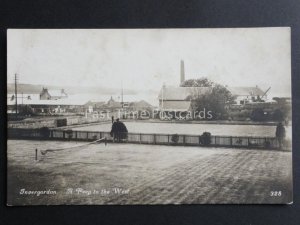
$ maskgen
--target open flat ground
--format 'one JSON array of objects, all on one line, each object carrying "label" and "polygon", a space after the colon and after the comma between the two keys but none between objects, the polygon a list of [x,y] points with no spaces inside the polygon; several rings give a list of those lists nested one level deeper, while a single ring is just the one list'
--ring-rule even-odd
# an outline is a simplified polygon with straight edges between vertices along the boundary
[{"label": "open flat ground", "polygon": [[[24,205],[28,204],[37,205],[66,204],[187,204],[210,203],[287,203],[292,201],[292,159],[291,152],[218,148],[189,147],[108,143],[108,145],[100,144],[95,144],[58,152],[48,152],[44,157],[39,153],[37,162],[35,158],[35,148],[42,149],[66,147],[85,144],[73,142],[8,140],[8,205]],[[22,189],[29,191],[38,191],[49,190],[57,192],[53,194],[19,194]],[[276,191],[281,194],[274,197]]]},{"label": "open flat ground", "polygon": [[[276,126],[268,125],[238,125],[228,124],[224,125],[216,124],[202,124],[180,123],[159,123],[151,122],[153,123],[145,122],[124,121],[130,133],[157,133],[172,134],[174,133],[190,135],[200,135],[204,132],[209,132],[213,135],[234,136],[243,136],[274,137],[276,130]],[[98,124],[97,125],[81,126],[72,128],[73,130],[90,131],[101,131],[110,132],[112,126],[110,122],[106,123]],[[287,139],[291,139],[291,126],[286,126],[286,133]]]}]

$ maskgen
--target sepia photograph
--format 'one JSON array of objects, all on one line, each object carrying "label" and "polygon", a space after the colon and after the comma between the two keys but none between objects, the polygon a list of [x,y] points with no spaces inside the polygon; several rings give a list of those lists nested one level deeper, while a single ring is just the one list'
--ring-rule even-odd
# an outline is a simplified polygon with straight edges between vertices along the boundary
[{"label": "sepia photograph", "polygon": [[292,145],[291,46],[291,29],[287,27],[258,27],[254,28],[144,29],[7,29],[7,206],[36,205],[136,205],[179,204],[293,204]]}]

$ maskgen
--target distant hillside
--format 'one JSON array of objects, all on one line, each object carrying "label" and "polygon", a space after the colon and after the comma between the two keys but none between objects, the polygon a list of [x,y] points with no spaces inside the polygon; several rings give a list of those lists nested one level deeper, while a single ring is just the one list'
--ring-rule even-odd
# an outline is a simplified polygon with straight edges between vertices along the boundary
[{"label": "distant hillside", "polygon": [[[41,91],[43,86],[41,85],[22,84],[18,84],[18,92],[22,92],[27,94],[31,93],[29,94],[39,94]],[[11,94],[15,92],[15,85],[13,84],[7,84],[7,93],[10,94]]]},{"label": "distant hillside", "polygon": [[[39,94],[41,91],[43,87],[50,89],[64,89],[66,93],[71,94],[93,94],[108,95],[112,95],[121,93],[121,90],[117,88],[94,87],[72,87],[64,86],[66,87],[60,86],[42,85],[22,84],[18,84],[18,93],[22,92],[28,94]],[[7,84],[7,93],[12,95],[15,91],[15,85],[11,83]],[[126,92],[126,94],[130,94],[132,95],[136,94],[136,92],[132,90],[124,89],[124,92]]]}]

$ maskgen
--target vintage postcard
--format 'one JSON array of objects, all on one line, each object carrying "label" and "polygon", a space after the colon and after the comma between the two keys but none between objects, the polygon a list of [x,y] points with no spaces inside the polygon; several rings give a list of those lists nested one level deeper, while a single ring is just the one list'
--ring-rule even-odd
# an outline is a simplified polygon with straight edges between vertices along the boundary
[{"label": "vintage postcard", "polygon": [[291,204],[293,200],[292,157],[291,76],[291,31],[289,27],[267,28],[180,29],[8,29],[7,34],[7,133],[7,206],[29,205],[101,205],[170,204]]}]

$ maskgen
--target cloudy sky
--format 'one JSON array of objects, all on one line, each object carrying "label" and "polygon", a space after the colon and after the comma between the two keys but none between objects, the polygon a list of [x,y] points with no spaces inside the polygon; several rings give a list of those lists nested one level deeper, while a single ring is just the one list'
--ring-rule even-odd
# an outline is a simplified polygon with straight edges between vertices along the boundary
[{"label": "cloudy sky", "polygon": [[111,30],[75,30],[71,29],[63,30],[20,30],[14,29],[8,30],[8,82],[13,82],[13,77],[15,73],[19,74],[20,83],[67,86],[89,86],[120,87],[122,81],[124,88],[136,90],[138,92],[147,90],[158,91],[164,82],[168,85],[178,85],[180,78],[180,59],[185,61],[186,79],[205,76],[219,83],[231,86],[253,86],[258,85],[266,90],[270,85],[273,92],[282,93],[290,92],[291,84],[290,28],[251,28],[233,29],[137,29],[131,30],[127,29]]}]

